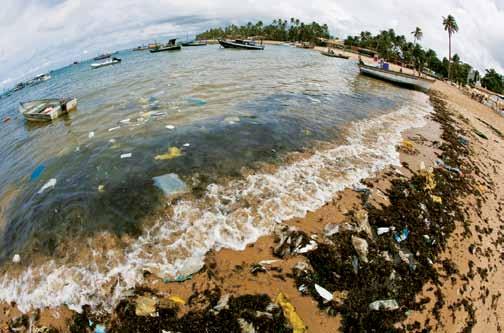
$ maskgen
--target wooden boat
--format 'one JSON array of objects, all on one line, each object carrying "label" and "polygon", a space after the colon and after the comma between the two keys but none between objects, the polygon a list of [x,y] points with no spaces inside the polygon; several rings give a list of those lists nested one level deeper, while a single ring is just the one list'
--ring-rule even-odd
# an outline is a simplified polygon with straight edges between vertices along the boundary
[{"label": "wooden boat", "polygon": [[120,63],[121,63],[122,60],[114,57],[104,62],[100,63],[95,63],[91,64],[91,66],[94,70],[95,69],[107,66],[114,65]]},{"label": "wooden boat", "polygon": [[244,49],[253,50],[263,50],[265,46],[261,45],[263,44],[259,45],[254,41],[252,40],[242,40],[238,39],[233,41],[225,40],[221,40],[219,39],[218,41],[220,45],[224,48]]},{"label": "wooden boat", "polygon": [[96,61],[106,59],[111,57],[111,54],[109,53],[105,53],[107,54],[103,54],[98,56],[93,59]]},{"label": "wooden boat", "polygon": [[199,41],[190,41],[188,42],[183,42],[180,44],[184,47],[197,46],[206,46],[207,44],[207,42]]},{"label": "wooden boat", "polygon": [[390,70],[384,69],[377,67],[364,64],[359,64],[360,73],[369,76],[393,83],[402,86],[406,87],[420,90],[424,91],[428,91],[435,80],[416,76],[408,74]]},{"label": "wooden boat", "polygon": [[154,53],[168,51],[172,51],[181,50],[181,46],[180,44],[176,44],[176,39],[170,39],[168,43],[164,45],[159,45],[156,47],[150,50],[151,53]]},{"label": "wooden boat", "polygon": [[20,103],[19,110],[27,120],[31,121],[44,122],[51,121],[77,108],[77,98],[66,98],[64,99],[48,99],[36,100],[25,102]]},{"label": "wooden boat", "polygon": [[325,56],[338,58],[345,59],[349,59],[349,56],[344,55],[340,53],[337,54],[332,52],[321,51],[320,53]]}]

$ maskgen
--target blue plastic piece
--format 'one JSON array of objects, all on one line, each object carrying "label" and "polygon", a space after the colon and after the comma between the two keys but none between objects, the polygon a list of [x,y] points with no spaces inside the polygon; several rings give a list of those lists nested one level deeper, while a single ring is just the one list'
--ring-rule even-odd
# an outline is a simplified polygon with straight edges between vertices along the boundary
[{"label": "blue plastic piece", "polygon": [[32,181],[38,179],[41,175],[45,169],[45,166],[41,164],[39,165],[38,165],[32,173],[30,179]]}]

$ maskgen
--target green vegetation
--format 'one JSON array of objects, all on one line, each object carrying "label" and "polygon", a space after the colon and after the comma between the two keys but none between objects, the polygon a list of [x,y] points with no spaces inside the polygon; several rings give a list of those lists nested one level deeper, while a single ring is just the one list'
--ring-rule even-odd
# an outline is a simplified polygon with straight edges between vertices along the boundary
[{"label": "green vegetation", "polygon": [[259,36],[264,39],[280,41],[294,41],[318,43],[318,38],[330,38],[329,30],[327,24],[321,24],[314,22],[306,24],[298,19],[291,18],[290,21],[279,19],[274,21],[268,25],[264,25],[262,21],[259,21],[254,24],[250,21],[245,25],[239,26],[232,24],[224,28],[216,28],[210,29],[198,35],[196,39],[240,38],[255,37]]},{"label": "green vegetation", "polygon": [[481,83],[483,87],[492,91],[502,94],[504,94],[504,77],[496,72],[495,69],[487,69],[486,72],[485,76],[481,79]]},{"label": "green vegetation", "polygon": [[459,29],[457,23],[455,19],[452,15],[448,15],[447,18],[443,17],[443,22],[444,30],[448,32],[449,40],[449,53],[448,74],[448,78],[450,79],[452,78],[451,73],[451,63],[452,59],[451,54],[451,39],[453,34],[457,32],[458,32]]}]

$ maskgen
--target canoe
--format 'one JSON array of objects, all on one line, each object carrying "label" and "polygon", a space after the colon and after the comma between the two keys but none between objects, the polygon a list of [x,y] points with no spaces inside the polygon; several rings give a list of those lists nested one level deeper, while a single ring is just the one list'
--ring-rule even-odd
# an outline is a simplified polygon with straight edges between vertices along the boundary
[{"label": "canoe", "polygon": [[320,53],[325,56],[338,58],[345,59],[349,59],[349,56],[346,56],[340,53],[339,54],[331,53],[325,51],[321,51]]},{"label": "canoe", "polygon": [[261,45],[257,45],[255,41],[247,40],[236,40],[232,41],[224,40],[218,40],[219,44],[224,48],[242,49],[255,50],[263,50],[265,46]]},{"label": "canoe", "polygon": [[77,105],[77,98],[65,98],[63,99],[45,99],[29,101],[20,103],[19,110],[27,120],[31,121],[42,122],[52,121],[52,120],[56,119],[62,115],[76,109]]},{"label": "canoe", "polygon": [[101,63],[95,63],[91,64],[91,66],[94,70],[95,69],[99,68],[116,64],[121,63],[121,59],[117,58],[113,58],[109,60]]},{"label": "canoe", "polygon": [[361,74],[376,78],[402,86],[423,91],[428,91],[432,85],[436,81],[432,79],[429,79],[395,71],[382,69],[380,68],[363,64],[360,64],[359,67]]},{"label": "canoe", "polygon": [[168,51],[172,51],[181,50],[181,45],[172,45],[168,46],[165,46],[152,49],[151,48],[150,52],[153,53]]}]

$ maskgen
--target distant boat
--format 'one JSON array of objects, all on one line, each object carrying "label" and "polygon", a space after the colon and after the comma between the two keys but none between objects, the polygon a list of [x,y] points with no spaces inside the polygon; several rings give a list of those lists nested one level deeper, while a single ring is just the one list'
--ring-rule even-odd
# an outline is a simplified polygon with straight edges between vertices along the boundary
[{"label": "distant boat", "polygon": [[32,79],[26,82],[26,85],[29,86],[37,85],[38,84],[48,80],[52,78],[51,77],[49,74],[42,74],[38,75]]},{"label": "distant boat", "polygon": [[25,102],[20,103],[19,110],[27,120],[31,121],[44,122],[50,121],[56,119],[62,115],[67,113],[75,109],[77,105],[77,98],[67,98],[65,99],[48,99],[36,100]]},{"label": "distant boat", "polygon": [[105,53],[107,54],[103,54],[98,56],[94,58],[95,61],[100,60],[106,59],[111,57],[111,54],[109,53]]},{"label": "distant boat", "polygon": [[168,51],[172,51],[181,50],[181,46],[180,44],[176,44],[176,39],[171,39],[167,44],[163,45],[159,45],[152,49],[150,49],[150,52],[153,53]]},{"label": "distant boat", "polygon": [[131,50],[134,51],[142,51],[147,50],[150,48],[147,46],[139,46]]},{"label": "distant boat", "polygon": [[205,41],[189,41],[187,42],[182,42],[181,45],[185,47],[196,46],[206,46],[207,44],[207,42]]},{"label": "distant boat", "polygon": [[91,64],[91,66],[94,70],[95,69],[102,67],[113,65],[120,63],[121,63],[122,60],[114,57],[104,62],[100,63],[95,63]]},{"label": "distant boat", "polygon": [[238,39],[233,41],[225,40],[218,40],[219,43],[222,47],[227,48],[245,49],[254,50],[263,50],[264,48],[263,44],[259,45],[254,41],[252,40],[242,40]]},{"label": "distant boat", "polygon": [[331,52],[321,51],[320,53],[325,56],[338,58],[345,59],[349,59],[349,56],[344,55],[340,53],[336,54],[337,53]]},{"label": "distant boat", "polygon": [[393,83],[398,85],[420,90],[424,91],[428,91],[432,85],[436,80],[419,77],[412,75],[368,65],[364,64],[359,64],[360,73],[362,74],[376,78]]}]

